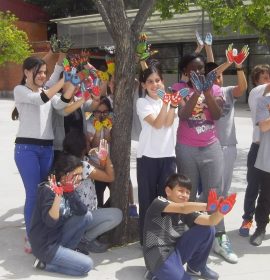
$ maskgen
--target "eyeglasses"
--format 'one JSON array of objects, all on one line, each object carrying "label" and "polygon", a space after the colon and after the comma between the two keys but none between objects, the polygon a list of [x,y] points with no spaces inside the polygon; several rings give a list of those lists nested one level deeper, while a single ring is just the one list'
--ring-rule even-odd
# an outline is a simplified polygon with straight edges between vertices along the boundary
[{"label": "eyeglasses", "polygon": [[96,110],[97,111],[93,111],[94,116],[102,116],[100,115],[104,116],[108,116],[109,114],[109,110],[102,111]]}]

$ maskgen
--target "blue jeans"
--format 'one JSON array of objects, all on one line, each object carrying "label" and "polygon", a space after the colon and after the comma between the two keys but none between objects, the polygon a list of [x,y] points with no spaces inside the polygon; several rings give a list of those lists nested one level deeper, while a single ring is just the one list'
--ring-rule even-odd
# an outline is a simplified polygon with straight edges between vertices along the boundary
[{"label": "blue jeans", "polygon": [[192,227],[183,234],[179,239],[176,244],[175,249],[171,254],[157,270],[153,274],[160,280],[191,280],[191,278],[185,271],[183,266],[186,262],[189,266],[189,267],[196,271],[203,269],[206,265],[209,254],[212,247],[213,242],[215,234],[215,230],[214,227],[197,225]]},{"label": "blue jeans", "polygon": [[27,234],[29,231],[31,218],[36,201],[37,191],[38,184],[47,179],[48,174],[50,170],[53,160],[53,151],[52,146],[42,146],[30,144],[16,144],[14,154],[15,161],[23,182],[25,190],[26,196],[24,210],[24,215]]},{"label": "blue jeans", "polygon": [[93,219],[91,223],[87,229],[85,233],[85,239],[89,241],[91,241],[95,239],[102,234],[116,227],[122,220],[122,212],[120,209],[116,208],[98,208],[98,209],[91,211],[91,212]]},{"label": "blue jeans", "polygon": [[92,221],[92,216],[90,212],[87,212],[86,215],[80,216],[75,216],[75,215],[68,219],[62,229],[62,233],[61,244],[56,252],[55,256],[50,263],[46,263],[45,271],[56,272],[68,275],[79,276],[86,275],[93,267],[93,262],[91,258],[83,254],[73,250],[76,248],[82,237],[87,227],[88,228]]}]

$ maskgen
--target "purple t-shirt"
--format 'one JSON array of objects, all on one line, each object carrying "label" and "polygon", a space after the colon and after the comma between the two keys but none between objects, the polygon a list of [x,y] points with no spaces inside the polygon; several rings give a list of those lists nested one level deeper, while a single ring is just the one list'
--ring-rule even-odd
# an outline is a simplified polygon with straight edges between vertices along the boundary
[{"label": "purple t-shirt", "polygon": [[[201,94],[198,100],[196,105],[193,110],[192,115],[188,120],[182,120],[180,121],[177,133],[177,142],[183,144],[190,146],[194,146],[201,147],[207,146],[217,141],[217,134],[216,130],[215,125],[210,112],[206,103],[204,94]],[[177,83],[172,86],[172,89],[178,91],[183,88],[189,88],[190,93],[185,99],[187,100],[194,94],[193,89],[189,87],[186,83],[180,82],[182,83]],[[223,98],[222,92],[220,87],[214,84],[211,92],[213,96]]]}]

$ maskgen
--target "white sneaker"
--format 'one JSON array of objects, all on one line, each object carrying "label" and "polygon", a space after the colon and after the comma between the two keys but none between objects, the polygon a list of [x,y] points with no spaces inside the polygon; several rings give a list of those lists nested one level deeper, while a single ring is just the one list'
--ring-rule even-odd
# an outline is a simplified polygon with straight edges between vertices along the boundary
[{"label": "white sneaker", "polygon": [[231,244],[229,239],[227,235],[226,234],[222,234],[222,236],[218,237],[215,238],[213,246],[213,249],[215,253],[221,256],[228,262],[234,264],[238,262],[238,258],[237,256],[232,250]]}]

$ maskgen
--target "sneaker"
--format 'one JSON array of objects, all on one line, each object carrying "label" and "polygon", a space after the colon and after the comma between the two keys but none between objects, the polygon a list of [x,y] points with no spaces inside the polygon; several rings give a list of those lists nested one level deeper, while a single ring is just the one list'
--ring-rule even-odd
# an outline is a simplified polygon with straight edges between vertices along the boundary
[{"label": "sneaker", "polygon": [[91,241],[83,240],[84,241],[80,242],[80,244],[82,243],[85,250],[86,250],[93,253],[103,253],[107,251],[109,247],[109,244],[107,243],[101,243],[96,239]]},{"label": "sneaker", "polygon": [[74,250],[81,253],[85,255],[89,255],[89,253],[87,249],[85,247],[85,243],[84,242],[80,242]]},{"label": "sneaker", "polygon": [[263,229],[258,229],[257,227],[255,231],[252,236],[251,234],[250,240],[250,244],[254,245],[255,246],[259,246],[261,245],[263,240],[265,236],[265,230]]},{"label": "sneaker", "polygon": [[45,269],[46,265],[45,263],[36,258],[34,263],[33,266],[35,268],[43,270]]},{"label": "sneaker", "polygon": [[198,271],[195,270],[191,268],[187,265],[187,267],[186,272],[191,276],[195,276],[203,279],[210,280],[217,280],[219,278],[219,274],[212,270],[207,266],[206,266],[202,269]]},{"label": "sneaker", "polygon": [[25,241],[24,246],[24,251],[25,253],[30,254],[32,253],[32,250],[31,245],[28,238],[26,236],[24,240]]},{"label": "sneaker", "polygon": [[243,220],[241,227],[239,229],[239,235],[244,237],[248,237],[249,235],[250,229],[252,225],[252,220]]},{"label": "sneaker", "polygon": [[134,204],[130,205],[129,206],[129,217],[138,217],[139,216],[137,210],[137,206]]},{"label": "sneaker", "polygon": [[223,257],[227,262],[234,264],[238,262],[238,258],[237,256],[232,250],[231,244],[229,239],[227,235],[226,234],[222,234],[220,237],[216,237],[214,241],[213,248],[214,252],[219,255]]}]

